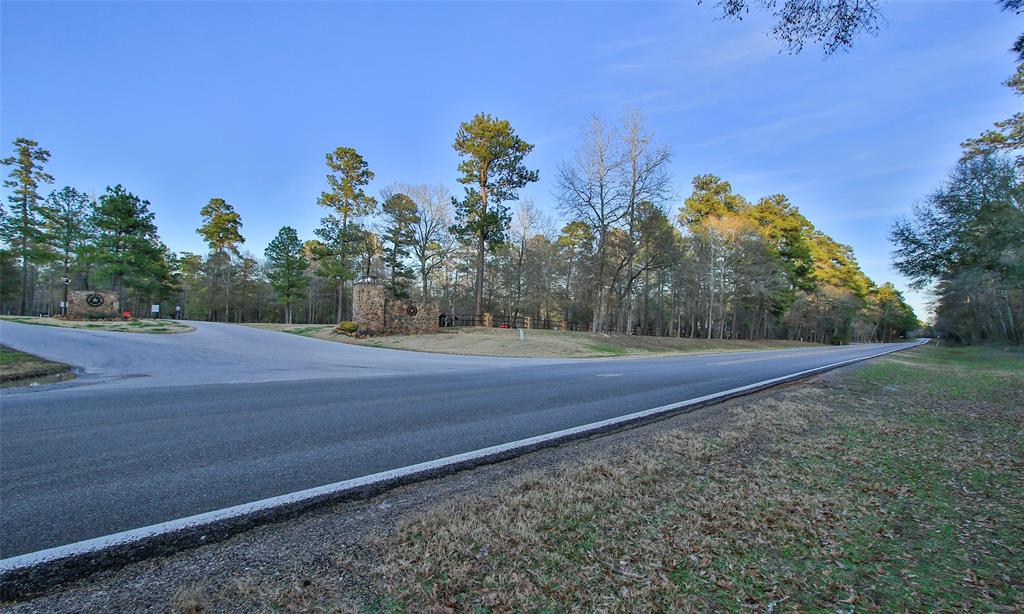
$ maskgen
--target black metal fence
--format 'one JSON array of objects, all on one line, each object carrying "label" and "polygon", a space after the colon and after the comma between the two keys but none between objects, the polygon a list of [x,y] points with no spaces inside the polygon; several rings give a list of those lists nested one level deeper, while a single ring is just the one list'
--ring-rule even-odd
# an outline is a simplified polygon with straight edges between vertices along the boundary
[{"label": "black metal fence", "polygon": [[439,327],[463,327],[484,326],[484,319],[471,315],[442,314],[439,318]]},{"label": "black metal fence", "polygon": [[582,332],[590,332],[591,326],[591,322],[554,320],[546,319],[541,319],[532,321],[532,328],[546,330],[562,330]]},{"label": "black metal fence", "polygon": [[[590,332],[590,322],[568,322],[560,320],[540,319],[531,319],[529,328],[547,330],[562,330]],[[486,318],[473,315],[449,314],[442,314],[439,318],[439,327],[460,327],[487,326]],[[508,328],[513,329],[526,328],[529,318],[525,316],[501,315],[493,315],[490,320],[490,326],[494,328]]]}]

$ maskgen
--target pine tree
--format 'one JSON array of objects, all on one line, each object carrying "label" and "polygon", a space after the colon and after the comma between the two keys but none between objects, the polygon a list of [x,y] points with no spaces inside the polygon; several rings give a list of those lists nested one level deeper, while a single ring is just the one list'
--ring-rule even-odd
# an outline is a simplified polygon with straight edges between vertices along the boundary
[{"label": "pine tree", "polygon": [[88,196],[72,187],[67,186],[50,194],[41,212],[45,222],[45,241],[56,254],[63,267],[64,296],[63,301],[67,305],[69,289],[71,284],[72,264],[80,257],[91,234],[89,215],[90,211]]},{"label": "pine tree", "polygon": [[332,268],[338,280],[337,320],[342,320],[345,309],[345,285],[352,277],[348,260],[353,239],[352,218],[371,214],[376,206],[376,200],[365,193],[364,189],[375,176],[361,155],[353,148],[339,147],[326,155],[326,163],[330,171],[326,178],[330,189],[321,193],[317,203],[334,211],[336,216],[327,216],[321,221],[331,227],[323,227],[324,232],[317,231],[318,236],[333,235],[333,241],[325,241],[324,245],[331,252],[322,254],[321,258],[332,257],[335,261]]},{"label": "pine tree", "polygon": [[408,289],[412,276],[412,271],[407,262],[409,258],[411,247],[416,240],[415,226],[419,221],[416,204],[408,195],[396,193],[387,197],[382,204],[382,210],[385,218],[384,239],[384,260],[388,273],[390,290],[397,297],[408,298]]},{"label": "pine tree", "polygon": [[97,233],[97,238],[90,252],[100,274],[110,278],[112,290],[118,293],[122,306],[125,306],[125,292],[128,288],[143,289],[150,286],[154,278],[160,274],[164,256],[154,221],[154,214],[148,210],[150,203],[127,191],[120,185],[108,187],[95,206],[92,217],[92,223]]},{"label": "pine tree", "polygon": [[304,296],[306,285],[305,271],[309,265],[304,253],[304,245],[299,239],[295,229],[285,226],[269,244],[264,253],[266,260],[266,270],[268,278],[278,297],[285,305],[285,324],[292,324],[292,306],[294,301]]},{"label": "pine tree", "polygon": [[539,172],[527,169],[522,162],[534,147],[516,135],[508,120],[500,120],[482,112],[468,122],[461,124],[453,146],[463,159],[458,168],[461,176],[458,181],[466,186],[464,199],[456,204],[459,223],[455,230],[459,234],[473,237],[476,242],[475,315],[481,318],[483,311],[484,252],[489,248],[503,243],[510,218],[508,209],[503,203],[516,198],[519,190],[529,183],[539,180]]},{"label": "pine tree", "polygon": [[44,259],[46,254],[45,243],[42,239],[43,225],[38,204],[41,199],[38,193],[40,183],[52,183],[54,178],[43,170],[43,165],[49,160],[50,152],[40,147],[38,142],[25,138],[18,138],[13,142],[17,154],[0,160],[3,165],[13,167],[3,185],[13,190],[8,198],[12,209],[12,214],[3,218],[0,233],[5,241],[15,249],[20,262],[20,300],[19,313],[23,315],[28,312],[28,268],[30,264]]},{"label": "pine tree", "polygon": [[237,246],[245,241],[240,231],[242,224],[240,216],[231,205],[221,198],[212,198],[200,211],[204,223],[197,231],[206,241],[224,269],[225,287],[225,302],[224,321],[230,321],[230,306],[232,255],[237,256],[239,252]]}]

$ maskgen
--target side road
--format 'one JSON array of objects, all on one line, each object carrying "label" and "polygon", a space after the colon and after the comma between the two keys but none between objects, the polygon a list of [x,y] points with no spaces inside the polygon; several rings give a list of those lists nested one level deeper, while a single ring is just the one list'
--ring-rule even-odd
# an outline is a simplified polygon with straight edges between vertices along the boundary
[{"label": "side road", "polygon": [[539,364],[551,364],[559,361],[533,359],[438,355],[396,351],[325,342],[296,335],[281,334],[237,325],[205,322],[189,322],[196,329],[186,334],[126,334],[119,332],[32,325],[0,320],[0,339],[12,348],[83,369],[85,373],[69,387],[118,389],[306,380],[324,378],[356,379],[386,375],[399,376],[422,373],[438,373]]},{"label": "side road", "polygon": [[393,611],[563,609],[571,604],[586,609],[706,610],[711,609],[976,609],[1007,612],[1024,607],[1024,500],[1024,441],[1024,358],[1006,352],[925,347],[637,428],[537,452],[509,461],[394,490],[366,502],[350,503],[244,533],[220,543],[104,573],[23,603],[5,604],[7,611],[342,611],[358,609]]}]

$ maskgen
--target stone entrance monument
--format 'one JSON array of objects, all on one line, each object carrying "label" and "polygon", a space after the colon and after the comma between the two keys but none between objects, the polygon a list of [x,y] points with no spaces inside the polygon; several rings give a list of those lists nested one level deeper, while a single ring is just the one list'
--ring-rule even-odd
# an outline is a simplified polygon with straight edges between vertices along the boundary
[{"label": "stone entrance monument", "polygon": [[353,320],[359,333],[366,334],[431,332],[438,328],[441,310],[439,301],[417,301],[395,298],[377,278],[372,276],[364,276],[355,282],[353,288]]},{"label": "stone entrance monument", "polygon": [[113,319],[120,317],[118,295],[113,292],[88,290],[76,290],[69,293],[66,317],[73,320],[94,319]]}]

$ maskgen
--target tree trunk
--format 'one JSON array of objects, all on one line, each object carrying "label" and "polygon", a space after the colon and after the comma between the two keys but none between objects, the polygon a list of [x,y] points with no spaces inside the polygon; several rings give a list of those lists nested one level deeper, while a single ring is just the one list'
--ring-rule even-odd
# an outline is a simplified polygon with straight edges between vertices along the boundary
[{"label": "tree trunk", "polygon": [[[477,261],[477,266],[475,284],[475,316],[482,319],[483,313],[483,291],[484,269],[484,254],[486,246],[485,235],[485,230],[482,225],[478,230]],[[486,219],[487,207],[486,170],[485,168],[481,174],[480,189],[481,187],[480,220]]]},{"label": "tree trunk", "polygon": [[230,322],[230,303],[231,281],[231,261],[230,254],[226,254],[226,286],[225,309],[225,323]]},{"label": "tree trunk", "polygon": [[21,290],[20,315],[26,315],[28,303],[28,237],[28,197],[26,195],[22,202],[21,265]]},{"label": "tree trunk", "polygon": [[424,302],[430,300],[428,289],[428,285],[426,265],[426,260],[420,260],[420,267],[422,286],[422,294]]}]

